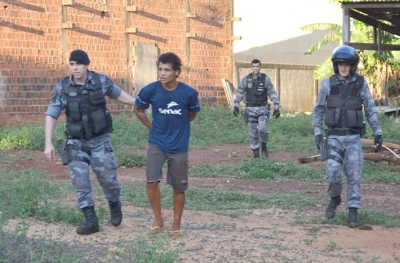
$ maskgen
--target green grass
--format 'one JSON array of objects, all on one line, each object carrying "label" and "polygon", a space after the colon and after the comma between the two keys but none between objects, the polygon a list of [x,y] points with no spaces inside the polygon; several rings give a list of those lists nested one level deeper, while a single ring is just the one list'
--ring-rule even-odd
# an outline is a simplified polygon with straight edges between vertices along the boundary
[{"label": "green grass", "polygon": [[[220,107],[211,108],[204,106],[192,123],[191,147],[196,148],[228,143],[247,143],[248,129],[242,117],[234,117],[228,108]],[[314,144],[314,138],[310,115],[299,113],[301,114],[283,114],[277,119],[271,118],[269,127],[270,129],[270,139],[269,146],[272,151],[292,151],[302,153],[318,153]],[[43,150],[44,146],[44,123],[37,124],[25,124],[17,126],[5,126],[0,129],[0,150],[20,149],[35,150]],[[114,115],[113,120],[114,130],[112,134],[112,143],[116,149],[142,149],[146,147],[148,138],[148,131],[140,121],[136,119],[133,113]],[[395,123],[394,119],[385,116],[381,113],[380,118],[384,135],[384,141],[395,143],[400,143],[400,124]],[[64,137],[64,123],[59,123],[56,129],[54,139],[54,143]],[[365,138],[373,139],[372,132],[368,125]],[[143,162],[141,160],[132,162],[136,165]],[[140,159],[142,156],[136,156]]]},{"label": "green grass", "polygon": [[254,180],[260,179],[273,180],[285,178],[311,181],[316,182],[324,182],[324,178],[325,170],[297,165],[289,163],[283,163],[270,161],[266,161],[258,159],[249,159],[251,160],[241,162],[233,165],[219,164],[204,164],[190,169],[190,173],[192,176],[199,177],[224,178],[224,177],[231,178]]},{"label": "green grass", "polygon": [[[197,211],[211,211],[225,214],[230,213],[235,210],[239,211],[255,209],[279,208],[285,210],[296,210],[303,211],[322,203],[320,199],[305,196],[303,193],[280,193],[272,195],[253,194],[247,193],[241,193],[233,191],[223,191],[217,188],[199,189],[190,187],[186,193],[186,199],[185,208]],[[127,187],[123,187],[124,198],[125,202],[128,202],[137,207],[149,207],[147,196],[144,187],[140,186],[131,186]],[[162,201],[161,199],[162,206],[168,209],[172,209],[172,192],[171,187],[165,185],[161,187]]]},{"label": "green grass", "polygon": [[[0,167],[0,250],[0,262],[179,262],[180,248],[171,248],[165,236],[161,235],[155,239],[140,237],[133,241],[118,244],[116,249],[110,252],[99,244],[95,246],[67,244],[43,239],[33,239],[26,237],[27,226],[24,222],[25,218],[31,217],[51,223],[53,222],[79,226],[83,220],[82,214],[75,208],[75,204],[63,203],[64,198],[74,195],[73,187],[67,182],[52,182],[47,174],[33,169],[11,172],[3,172]],[[185,208],[195,211],[208,211],[233,217],[239,217],[254,209],[276,208],[291,211],[303,211],[325,205],[325,201],[310,194],[295,191],[275,194],[249,193],[225,190],[217,186],[204,189],[192,187],[187,191]],[[290,163],[249,159],[233,165],[219,164],[215,165],[205,164],[190,169],[190,177],[231,178],[255,181],[269,181],[289,179],[318,183],[325,183],[325,169]],[[247,127],[242,118],[233,117],[231,111],[226,108],[210,108],[204,107],[192,124],[191,147],[196,148],[229,143],[241,143],[247,146]],[[272,152],[291,151],[303,154],[316,154],[310,116],[305,114],[283,114],[279,119],[271,119],[269,148]],[[149,131],[131,114],[114,116],[114,131],[111,138],[120,166],[140,167],[145,165],[145,151]],[[26,124],[13,127],[8,126],[0,128],[0,150],[9,150],[22,149],[43,151],[44,139],[43,123],[38,124]],[[374,163],[365,161],[363,183],[400,184],[397,166],[384,163]],[[400,217],[373,210],[362,210],[359,214],[361,225],[381,225],[387,227],[400,227]],[[132,185],[122,185],[122,201],[136,207],[150,208],[145,187]],[[400,143],[400,126],[393,119],[380,115],[385,142]],[[100,187],[94,183],[94,192],[97,204],[96,209],[101,223],[108,217],[109,212]],[[339,213],[335,219],[329,221],[322,217],[312,219],[312,223],[347,225],[347,213]],[[172,209],[172,191],[170,187],[162,185],[161,189],[163,209]],[[5,231],[4,224],[11,218],[23,219],[13,232]],[[5,151],[0,153],[3,164],[13,163],[15,157]],[[56,129],[54,143],[63,137],[64,124],[59,124]],[[196,228],[218,228],[223,226],[206,223]],[[149,214],[138,211],[133,217],[148,218]],[[368,127],[366,138],[372,139],[372,131]],[[303,225],[306,219],[299,217],[296,222]]]}]

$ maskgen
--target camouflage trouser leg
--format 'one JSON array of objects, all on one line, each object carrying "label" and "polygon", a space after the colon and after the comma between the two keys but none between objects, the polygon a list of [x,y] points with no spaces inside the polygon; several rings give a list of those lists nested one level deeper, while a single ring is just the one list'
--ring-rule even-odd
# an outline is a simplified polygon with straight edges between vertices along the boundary
[{"label": "camouflage trouser leg", "polygon": [[77,200],[77,207],[80,209],[85,207],[94,205],[93,193],[89,176],[89,164],[91,165],[102,188],[106,199],[110,201],[115,201],[119,200],[120,194],[120,188],[116,176],[116,170],[118,165],[108,135],[102,135],[87,141],[81,140],[68,140],[68,144],[70,148],[70,152],[71,160],[69,164],[69,171],[72,182],[75,188]]},{"label": "camouflage trouser leg", "polygon": [[346,136],[328,136],[328,153],[327,151],[328,158],[326,164],[326,177],[328,184],[328,195],[331,197],[341,195],[342,191],[342,163],[344,167],[347,179],[347,206],[352,207],[359,208],[361,204],[361,181],[363,165],[363,155],[361,141],[359,135],[350,135]]},{"label": "camouflage trouser leg", "polygon": [[269,132],[268,128],[269,112],[266,106],[261,107],[246,107],[246,113],[248,117],[249,142],[251,149],[255,149],[260,148],[260,142],[262,143],[267,142],[268,132]]},{"label": "camouflage trouser leg", "polygon": [[116,172],[118,165],[111,143],[108,140],[108,142],[98,145],[92,149],[92,153],[91,160],[92,167],[101,186],[106,199],[109,201],[114,202],[119,201],[120,195],[120,188]]},{"label": "camouflage trouser leg", "polygon": [[69,162],[69,174],[72,182],[75,188],[76,195],[77,201],[77,206],[80,210],[85,207],[94,205],[92,189],[89,177],[89,166],[86,162],[77,160],[73,160]]},{"label": "camouflage trouser leg", "polygon": [[268,127],[268,122],[269,120],[267,116],[260,116],[258,119],[258,127],[257,127],[259,132],[260,140],[261,143],[267,143],[268,135],[269,132]]}]

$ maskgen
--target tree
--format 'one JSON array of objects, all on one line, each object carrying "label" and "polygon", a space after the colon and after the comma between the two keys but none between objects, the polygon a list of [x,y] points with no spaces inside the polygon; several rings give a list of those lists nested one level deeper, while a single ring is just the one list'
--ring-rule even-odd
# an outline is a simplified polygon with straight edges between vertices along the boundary
[{"label": "tree", "polygon": [[[374,98],[381,104],[389,103],[394,100],[396,105],[390,105],[397,107],[400,105],[400,99],[398,99],[400,94],[400,52],[396,51],[393,52],[387,51],[382,52],[366,50],[359,50],[360,60],[359,67],[362,75],[364,75],[370,86]],[[337,24],[327,23],[315,23],[303,26],[300,28],[305,31],[330,31],[322,39],[310,47],[305,53],[310,55],[325,46],[332,43],[340,44],[342,37],[342,26]],[[351,19],[351,42],[358,42],[362,43],[373,42],[373,27],[365,24],[360,21]],[[317,66],[314,75],[316,79],[322,79],[332,74],[332,67],[331,58],[329,57],[324,62]],[[400,44],[400,37],[386,32],[382,32],[382,43],[387,44]],[[336,4],[340,1],[329,1]]]}]

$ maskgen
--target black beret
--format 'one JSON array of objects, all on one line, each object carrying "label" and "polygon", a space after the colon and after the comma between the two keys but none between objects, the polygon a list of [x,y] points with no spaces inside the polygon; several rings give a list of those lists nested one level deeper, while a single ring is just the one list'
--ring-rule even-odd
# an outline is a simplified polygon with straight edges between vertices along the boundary
[{"label": "black beret", "polygon": [[86,52],[78,49],[79,50],[75,50],[70,53],[69,61],[76,61],[76,62],[81,64],[88,65],[90,64],[90,61],[88,56]]}]

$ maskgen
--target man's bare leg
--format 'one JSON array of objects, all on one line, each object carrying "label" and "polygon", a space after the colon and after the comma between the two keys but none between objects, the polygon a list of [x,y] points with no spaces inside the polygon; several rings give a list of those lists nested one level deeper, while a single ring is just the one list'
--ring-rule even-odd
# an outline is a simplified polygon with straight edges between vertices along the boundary
[{"label": "man's bare leg", "polygon": [[154,216],[154,221],[152,225],[152,227],[164,227],[164,224],[161,211],[161,196],[158,182],[148,182],[146,187],[147,195],[151,205]]},{"label": "man's bare leg", "polygon": [[181,220],[183,212],[185,200],[185,192],[175,191],[174,190],[173,199],[173,205],[174,219],[172,227],[172,231],[180,230],[181,226]]}]

